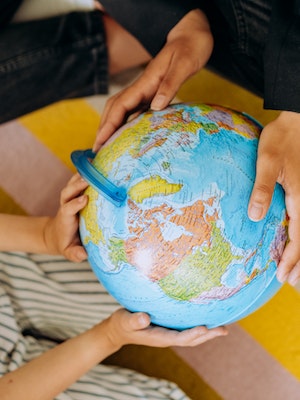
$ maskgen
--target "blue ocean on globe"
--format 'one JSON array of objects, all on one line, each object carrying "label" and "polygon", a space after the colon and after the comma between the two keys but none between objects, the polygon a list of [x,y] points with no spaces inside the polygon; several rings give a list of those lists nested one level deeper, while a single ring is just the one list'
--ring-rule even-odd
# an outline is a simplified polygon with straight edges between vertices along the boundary
[{"label": "blue ocean on globe", "polygon": [[258,141],[261,127],[254,119],[242,113],[217,105],[180,103],[172,105],[162,111],[148,111],[121,127],[90,162],[91,152],[80,151],[73,155],[73,160],[78,169],[91,185],[86,191],[90,201],[80,215],[80,234],[94,272],[105,288],[123,306],[131,311],[143,311],[149,314],[154,324],[181,330],[199,325],[211,327],[232,323],[255,311],[269,300],[281,287],[276,278],[276,269],[287,240],[287,218],[283,188],[276,184],[271,206],[265,218],[259,222],[252,222],[247,215],[248,202],[254,184]]}]

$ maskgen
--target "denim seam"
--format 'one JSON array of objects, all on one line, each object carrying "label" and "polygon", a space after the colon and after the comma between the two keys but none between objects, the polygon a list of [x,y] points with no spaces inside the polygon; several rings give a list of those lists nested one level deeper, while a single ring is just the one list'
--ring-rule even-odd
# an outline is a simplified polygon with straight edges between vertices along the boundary
[{"label": "denim seam", "polygon": [[20,70],[37,63],[55,57],[62,55],[60,54],[72,53],[76,49],[83,52],[89,51],[89,49],[93,51],[97,50],[97,54],[101,53],[105,51],[105,47],[101,33],[92,37],[88,37],[69,44],[57,46],[48,46],[41,49],[32,50],[28,52],[8,60],[0,64],[0,73],[4,74]]},{"label": "denim seam", "polygon": [[235,53],[246,54],[247,52],[247,33],[246,31],[247,29],[245,21],[242,10],[241,9],[242,6],[240,1],[238,0],[234,0],[236,1],[232,1],[232,3],[233,11],[235,15],[237,34],[238,39],[237,43],[231,45],[231,48],[234,54]]}]

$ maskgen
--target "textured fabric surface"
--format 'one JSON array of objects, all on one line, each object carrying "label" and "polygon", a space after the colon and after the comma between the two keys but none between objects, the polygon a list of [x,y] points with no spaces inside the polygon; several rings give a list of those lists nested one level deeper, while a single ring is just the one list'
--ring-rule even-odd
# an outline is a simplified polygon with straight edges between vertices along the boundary
[{"label": "textured fabric surface", "polygon": [[[28,255],[21,253],[0,253],[0,312],[1,318],[0,333],[0,376],[12,371],[52,348],[58,343],[81,333],[106,318],[120,306],[116,302],[97,281],[87,261],[79,264],[72,263],[60,257],[33,255]],[[96,398],[116,400],[128,400],[132,399],[151,400],[188,400],[187,396],[174,384],[165,380],[150,378],[136,372],[114,366],[107,366],[99,364],[87,373],[65,391],[57,396],[55,400],[86,400]]]}]

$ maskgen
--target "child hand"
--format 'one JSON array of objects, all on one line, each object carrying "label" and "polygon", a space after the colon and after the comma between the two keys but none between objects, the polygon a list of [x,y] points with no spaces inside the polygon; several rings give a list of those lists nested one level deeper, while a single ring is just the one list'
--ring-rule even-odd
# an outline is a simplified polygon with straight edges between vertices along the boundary
[{"label": "child hand", "polygon": [[81,178],[79,174],[75,174],[70,180],[65,188],[62,190],[60,200],[60,207],[55,217],[49,220],[45,227],[44,234],[46,245],[49,250],[49,253],[56,254],[61,254],[70,260],[76,262],[80,262],[87,258],[87,255],[85,250],[81,243],[78,231],[78,212],[86,206],[88,199],[86,195],[81,194],[83,190],[87,188],[88,183]]},{"label": "child hand", "polygon": [[212,52],[213,46],[213,39],[206,16],[201,10],[193,10],[184,16],[180,22],[169,32],[167,39],[166,44],[160,52],[149,64],[142,75],[130,86],[109,99],[105,107],[102,117],[98,133],[93,147],[93,151],[97,151],[106,140],[125,122],[129,115],[137,111],[142,111],[149,108],[150,104],[152,109],[157,110],[165,108],[173,98],[181,85],[185,80],[200,70],[207,62]]},{"label": "child hand", "polygon": [[266,214],[272,199],[274,188],[276,182],[280,183],[285,191],[285,198],[287,210],[289,218],[289,226],[288,231],[289,237],[289,241],[284,251],[278,267],[277,278],[283,283],[286,279],[290,284],[294,285],[300,277],[300,155],[300,114],[285,111],[280,114],[278,118],[267,125],[263,130],[259,141],[257,165],[257,171],[255,183],[249,204],[249,216],[252,220],[257,221],[261,220]]},{"label": "child hand", "polygon": [[120,309],[115,312],[104,322],[107,323],[107,336],[113,349],[116,350],[127,344],[135,344],[156,347],[185,346],[196,346],[218,336],[223,336],[227,334],[226,328],[220,327],[212,329],[208,329],[204,326],[200,326],[182,331],[173,330],[157,326],[152,326],[149,315],[144,313],[131,313],[124,309]]}]

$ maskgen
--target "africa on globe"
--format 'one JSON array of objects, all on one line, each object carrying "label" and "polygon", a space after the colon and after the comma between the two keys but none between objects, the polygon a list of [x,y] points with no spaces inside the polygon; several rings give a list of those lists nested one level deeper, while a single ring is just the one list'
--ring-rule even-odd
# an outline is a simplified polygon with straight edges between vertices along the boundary
[{"label": "africa on globe", "polygon": [[154,324],[181,330],[199,325],[211,327],[232,323],[252,313],[269,300],[281,287],[276,278],[276,269],[287,240],[287,218],[283,190],[280,185],[276,185],[271,205],[265,218],[258,222],[250,221],[247,213],[248,203],[255,179],[258,139],[262,128],[254,119],[245,114],[217,105],[180,103],[172,105],[162,111],[148,111],[121,127],[101,149],[96,156],[90,151],[77,151],[72,154],[73,161],[80,173],[89,181],[90,185],[86,191],[90,201],[80,215],[80,236],[88,254],[88,259],[98,279],[112,296],[128,310],[148,312]]}]

